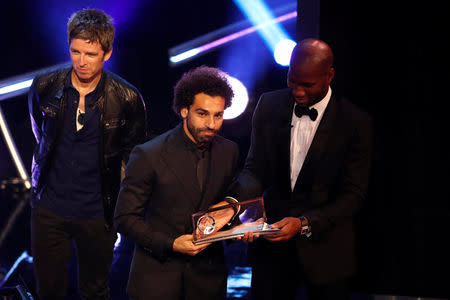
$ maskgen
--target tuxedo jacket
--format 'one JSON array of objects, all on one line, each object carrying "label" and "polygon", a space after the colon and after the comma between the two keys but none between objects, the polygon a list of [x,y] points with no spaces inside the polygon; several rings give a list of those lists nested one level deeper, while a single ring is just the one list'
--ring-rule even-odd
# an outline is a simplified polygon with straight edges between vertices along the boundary
[{"label": "tuxedo jacket", "polygon": [[[306,274],[312,282],[321,283],[346,277],[354,273],[355,267],[353,216],[364,199],[368,187],[372,138],[371,119],[368,114],[362,111],[348,101],[332,96],[325,110],[309,149],[293,190],[291,189],[290,168],[290,147],[292,114],[295,102],[289,88],[263,94],[255,109],[252,122],[251,144],[244,168],[234,188],[239,199],[253,197],[263,192],[268,223],[274,223],[285,217],[309,216],[313,235],[309,238],[297,236],[288,242],[295,244],[295,252],[304,268]],[[266,240],[251,244],[250,254],[255,256],[270,257],[264,252]]]},{"label": "tuxedo jacket", "polygon": [[183,139],[187,138],[181,124],[143,144],[136,146],[131,153],[119,194],[114,221],[117,230],[135,242],[136,246],[131,266],[128,287],[129,294],[137,299],[154,299],[165,298],[164,293],[182,286],[187,264],[192,268],[204,268],[201,273],[206,276],[205,289],[217,288],[213,280],[216,276],[226,281],[226,267],[221,243],[214,243],[196,256],[192,257],[173,252],[172,247],[174,239],[184,234],[191,234],[193,230],[191,215],[223,200],[228,187],[234,178],[238,159],[238,148],[236,144],[220,136],[213,138],[210,150],[210,176],[206,177],[205,189],[202,195],[197,179],[196,169]]}]

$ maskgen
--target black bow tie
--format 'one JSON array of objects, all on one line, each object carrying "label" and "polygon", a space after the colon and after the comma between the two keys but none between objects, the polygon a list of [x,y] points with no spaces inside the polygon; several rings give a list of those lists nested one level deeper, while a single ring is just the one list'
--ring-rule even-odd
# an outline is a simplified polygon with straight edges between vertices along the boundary
[{"label": "black bow tie", "polygon": [[308,109],[310,108],[298,105],[295,105],[295,110],[294,108],[295,115],[299,118],[303,116],[304,115],[308,115],[312,121],[315,121],[317,117],[318,113],[316,109],[314,108]]}]

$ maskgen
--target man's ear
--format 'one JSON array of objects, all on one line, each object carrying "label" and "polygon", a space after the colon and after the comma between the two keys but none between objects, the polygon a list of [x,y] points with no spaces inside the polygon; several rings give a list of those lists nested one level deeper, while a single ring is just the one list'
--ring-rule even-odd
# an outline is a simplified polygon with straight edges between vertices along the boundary
[{"label": "man's ear", "polygon": [[187,107],[183,107],[182,109],[181,107],[180,114],[183,119],[187,118],[188,113],[188,109]]},{"label": "man's ear", "polygon": [[329,70],[328,75],[328,84],[330,84],[334,77],[335,71],[333,67],[332,66]]},{"label": "man's ear", "polygon": [[105,62],[109,60],[112,54],[112,49],[106,53],[105,54],[103,60]]}]

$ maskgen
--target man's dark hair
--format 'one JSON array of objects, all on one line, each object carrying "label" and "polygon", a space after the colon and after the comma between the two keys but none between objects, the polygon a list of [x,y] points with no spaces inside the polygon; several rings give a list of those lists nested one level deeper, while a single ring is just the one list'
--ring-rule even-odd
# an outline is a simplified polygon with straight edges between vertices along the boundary
[{"label": "man's dark hair", "polygon": [[109,52],[112,48],[115,30],[112,22],[112,18],[101,10],[93,9],[85,9],[74,13],[69,19],[68,24],[68,40],[70,45],[71,40],[75,38],[79,39],[88,40],[91,42],[99,42],[102,48],[105,53]]},{"label": "man's dark hair", "polygon": [[193,104],[195,94],[203,93],[213,97],[220,96],[225,99],[225,108],[230,107],[234,93],[228,81],[224,72],[219,69],[205,66],[201,66],[184,73],[179,81],[175,84],[174,91],[173,110],[178,114],[180,114],[181,108],[188,107]]}]

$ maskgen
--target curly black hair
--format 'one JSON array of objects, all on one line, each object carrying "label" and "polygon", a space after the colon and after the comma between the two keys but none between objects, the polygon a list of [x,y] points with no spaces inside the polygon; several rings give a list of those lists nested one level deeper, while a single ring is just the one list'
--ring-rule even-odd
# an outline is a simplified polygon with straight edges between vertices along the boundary
[{"label": "curly black hair", "polygon": [[206,66],[201,66],[184,73],[180,80],[175,85],[174,89],[173,110],[178,114],[180,114],[181,108],[188,107],[193,103],[195,96],[200,93],[203,93],[213,97],[216,96],[222,96],[225,100],[225,108],[230,107],[234,92],[226,77],[226,73],[221,70],[220,69]]}]

